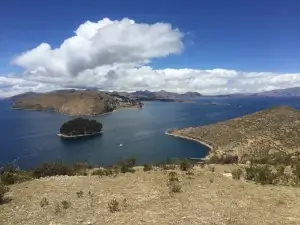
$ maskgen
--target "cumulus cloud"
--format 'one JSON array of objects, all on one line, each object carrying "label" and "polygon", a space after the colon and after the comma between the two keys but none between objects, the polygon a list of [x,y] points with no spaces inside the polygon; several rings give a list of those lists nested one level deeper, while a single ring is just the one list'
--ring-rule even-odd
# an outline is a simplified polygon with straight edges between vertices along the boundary
[{"label": "cumulus cloud", "polygon": [[163,90],[178,92],[195,91],[205,94],[218,94],[254,92],[291,87],[300,86],[300,74],[282,74],[266,72],[247,72],[224,69],[216,69],[204,70],[187,68],[177,69],[168,68],[162,69],[153,69],[151,61],[156,58],[166,57],[172,54],[180,54],[184,47],[183,41],[184,33],[167,23],[143,24],[126,18],[115,22],[106,18],[96,22],[88,21],[80,25],[75,31],[73,36],[63,41],[59,47],[53,48],[49,43],[42,43],[35,48],[27,51],[14,58],[12,62],[25,70],[21,75],[0,76],[0,96],[4,97],[28,91],[35,91],[40,92],[69,87],[94,87],[104,90],[118,90],[123,91],[148,90],[156,91]]}]

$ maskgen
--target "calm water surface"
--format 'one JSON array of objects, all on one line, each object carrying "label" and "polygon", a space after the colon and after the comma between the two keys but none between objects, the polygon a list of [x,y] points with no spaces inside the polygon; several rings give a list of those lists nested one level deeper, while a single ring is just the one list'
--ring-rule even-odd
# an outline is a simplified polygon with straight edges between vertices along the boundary
[{"label": "calm water surface", "polygon": [[[86,162],[96,164],[110,165],[123,158],[131,156],[137,157],[139,163],[154,163],[174,157],[187,158],[194,158],[204,157],[207,153],[207,148],[197,143],[168,136],[164,134],[167,129],[204,125],[240,116],[273,106],[280,105],[287,105],[300,109],[300,98],[247,98],[199,98],[197,103],[177,103],[155,102],[145,102],[144,109],[124,109],[108,115],[92,117],[104,125],[104,134],[96,138],[71,141],[64,141],[56,136],[61,124],[71,118],[50,112],[27,111],[11,110],[9,101],[0,101],[0,163],[7,163],[17,159],[17,164],[23,168],[32,167],[39,163],[57,161],[66,163],[77,162]],[[207,105],[207,101],[213,101],[218,105]]]}]

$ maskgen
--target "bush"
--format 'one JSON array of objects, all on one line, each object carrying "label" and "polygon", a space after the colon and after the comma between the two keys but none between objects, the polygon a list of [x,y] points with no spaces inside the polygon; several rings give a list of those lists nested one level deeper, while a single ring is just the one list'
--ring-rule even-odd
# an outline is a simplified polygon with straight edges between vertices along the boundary
[{"label": "bush", "polygon": [[78,198],[82,198],[84,193],[82,192],[84,191],[78,191],[80,192],[76,192],[76,194]]},{"label": "bush", "polygon": [[49,205],[49,203],[48,199],[44,197],[44,199],[43,197],[41,201],[40,202],[40,206],[43,207]]},{"label": "bush", "polygon": [[223,156],[212,155],[207,161],[206,159],[206,164],[238,164],[238,156],[234,155],[221,155]]},{"label": "bush", "polygon": [[44,177],[52,176],[65,175],[71,176],[76,174],[74,169],[70,166],[64,165],[60,163],[45,163],[33,169],[33,177],[37,178]]},{"label": "bush", "polygon": [[70,208],[71,204],[70,201],[65,200],[61,202],[63,208],[66,209]]},{"label": "bush", "polygon": [[103,169],[98,169],[93,171],[92,174],[92,175],[105,176],[111,176],[115,174],[117,172],[112,168],[107,168]]},{"label": "bush", "polygon": [[12,184],[24,182],[32,179],[32,174],[28,172],[22,171],[16,171],[12,172],[3,172],[0,177],[2,183],[6,185],[10,185]]},{"label": "bush", "polygon": [[112,213],[119,211],[120,211],[119,203],[116,199],[112,199],[114,200],[111,200],[108,204],[109,211]]},{"label": "bush", "polygon": [[123,173],[131,172],[132,173],[136,171],[132,168],[135,166],[136,160],[136,159],[132,157],[132,158],[125,159],[121,161],[118,165],[119,170]]},{"label": "bush", "polygon": [[4,202],[4,197],[5,193],[9,191],[9,188],[4,185],[5,184],[0,183],[0,204]]},{"label": "bush", "polygon": [[145,172],[153,170],[152,169],[152,165],[146,164],[143,165],[143,171]]},{"label": "bush", "polygon": [[261,184],[273,184],[273,182],[277,177],[275,173],[273,173],[269,166],[265,165],[266,166],[252,166],[248,168],[246,168],[246,172],[245,179],[254,181]]},{"label": "bush", "polygon": [[240,180],[241,176],[243,173],[243,171],[242,170],[238,168],[239,169],[235,169],[232,171],[232,175],[233,179],[235,179]]},{"label": "bush", "polygon": [[187,171],[193,167],[192,163],[188,160],[187,159],[183,160],[180,164],[180,169],[183,171]]},{"label": "bush", "polygon": [[170,191],[174,193],[182,192],[181,191],[181,187],[179,183],[177,182],[171,182],[169,188],[170,186]]},{"label": "bush", "polygon": [[173,172],[169,172],[169,180],[170,182],[175,181],[179,181],[177,172],[171,171]]}]

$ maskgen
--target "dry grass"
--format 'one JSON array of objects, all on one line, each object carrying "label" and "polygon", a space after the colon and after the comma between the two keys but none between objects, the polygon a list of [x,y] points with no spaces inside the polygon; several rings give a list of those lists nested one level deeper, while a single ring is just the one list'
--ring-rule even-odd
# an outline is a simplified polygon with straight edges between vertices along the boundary
[{"label": "dry grass", "polygon": [[[237,224],[241,225],[262,224],[300,224],[300,188],[266,185],[262,186],[240,180],[236,180],[223,176],[224,169],[230,171],[235,167],[217,165],[214,174],[206,168],[195,167],[192,171],[194,179],[189,179],[185,172],[177,169],[176,172],[182,188],[180,193],[171,194],[167,182],[169,178],[169,172],[156,169],[146,173],[139,167],[135,173],[120,174],[114,178],[112,177],[84,176],[44,178],[10,186],[9,194],[12,198],[11,202],[0,205],[0,224],[11,225],[56,225],[61,224],[65,225],[104,224],[116,225],[125,224],[182,224],[187,225],[198,224]],[[118,211],[112,214],[108,206],[114,198],[118,203]],[[61,202],[67,199],[71,202],[71,207],[64,209]],[[41,198],[46,198],[50,203],[41,208],[40,204]],[[77,196],[80,190],[84,193],[81,198]]]},{"label": "dry grass", "polygon": [[209,125],[173,131],[171,134],[196,139],[211,145],[214,153],[227,153],[239,156],[240,159],[247,154],[264,154],[262,153],[271,154],[276,152],[291,153],[299,151],[300,143],[300,111],[284,106],[268,109],[248,115],[230,120]]}]

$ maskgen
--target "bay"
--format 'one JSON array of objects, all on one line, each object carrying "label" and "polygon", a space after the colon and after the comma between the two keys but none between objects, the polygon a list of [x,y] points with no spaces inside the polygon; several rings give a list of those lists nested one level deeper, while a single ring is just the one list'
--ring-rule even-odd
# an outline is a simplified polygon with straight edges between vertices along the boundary
[{"label": "bay", "polygon": [[195,103],[157,102],[146,102],[143,109],[122,109],[107,115],[92,117],[103,124],[104,134],[98,137],[69,141],[65,141],[56,136],[62,123],[70,119],[70,117],[51,112],[13,110],[10,108],[11,102],[4,100],[0,101],[0,163],[8,163],[14,160],[22,168],[29,168],[44,162],[61,162],[65,163],[84,162],[93,164],[110,165],[126,157],[136,157],[139,164],[148,163],[156,163],[171,158],[202,158],[208,153],[208,149],[196,142],[180,139],[165,135],[165,131],[170,129],[204,125],[241,116],[273,106],[286,105],[300,109],[300,98],[272,97],[236,97],[230,98],[224,97],[208,98],[197,98]]}]

